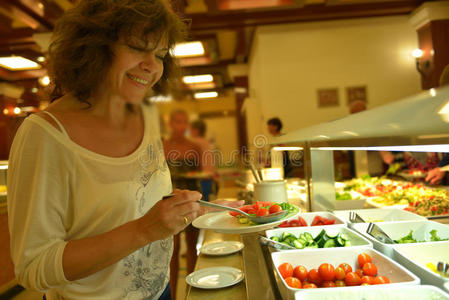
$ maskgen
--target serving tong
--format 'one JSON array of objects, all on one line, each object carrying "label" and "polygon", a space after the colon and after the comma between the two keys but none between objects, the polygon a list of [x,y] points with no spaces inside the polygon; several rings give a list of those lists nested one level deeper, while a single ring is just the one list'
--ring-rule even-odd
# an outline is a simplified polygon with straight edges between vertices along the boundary
[{"label": "serving tong", "polygon": [[264,245],[280,250],[296,250],[296,248],[292,246],[281,243],[270,239],[264,236],[260,235],[259,236],[259,242]]},{"label": "serving tong", "polygon": [[369,223],[368,227],[366,232],[374,238],[382,243],[389,244],[395,244],[394,240],[389,237],[380,227],[373,223]]},{"label": "serving tong", "polygon": [[364,219],[359,216],[356,212],[352,211],[350,211],[349,214],[349,219],[351,223],[366,223]]},{"label": "serving tong", "polygon": [[440,260],[437,265],[437,270],[440,275],[440,276],[448,278],[449,276],[449,264],[445,262],[441,262]]}]

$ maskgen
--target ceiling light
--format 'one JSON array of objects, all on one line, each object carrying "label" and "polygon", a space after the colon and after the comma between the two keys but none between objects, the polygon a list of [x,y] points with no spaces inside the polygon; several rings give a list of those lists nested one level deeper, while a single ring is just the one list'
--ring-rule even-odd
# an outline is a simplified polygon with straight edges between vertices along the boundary
[{"label": "ceiling light", "polygon": [[10,114],[9,113],[9,110],[6,108],[3,109],[3,114],[6,115]]},{"label": "ceiling light", "polygon": [[194,96],[195,99],[199,99],[212,98],[216,98],[218,95],[218,93],[214,91],[212,92],[203,92],[195,93]]},{"label": "ceiling light", "polygon": [[158,95],[150,97],[150,102],[155,103],[171,102],[172,100],[172,96],[170,95]]},{"label": "ceiling light", "polygon": [[49,76],[44,76],[40,78],[39,78],[38,82],[39,80],[39,82],[42,86],[46,86],[50,84],[50,80]]},{"label": "ceiling light", "polygon": [[296,151],[303,150],[303,148],[301,147],[295,147],[291,146],[293,147],[284,146],[280,147],[282,146],[276,146],[278,147],[273,147],[272,150],[275,151]]},{"label": "ceiling light", "polygon": [[417,48],[416,50],[415,48],[412,52],[412,56],[415,58],[421,58],[423,56],[423,52],[422,50]]},{"label": "ceiling light", "polygon": [[41,67],[39,64],[33,61],[23,57],[19,56],[11,56],[9,57],[0,57],[0,66],[9,70],[14,71],[23,70],[27,70],[40,69]]},{"label": "ceiling light", "polygon": [[37,61],[42,63],[43,62],[45,61],[45,57],[44,56],[40,56],[36,58]]},{"label": "ceiling light", "polygon": [[22,112],[21,108],[17,107],[16,106],[13,110],[14,114],[18,115],[19,114]]},{"label": "ceiling light", "polygon": [[37,93],[38,92],[38,88],[34,87],[32,88],[31,89],[31,93]]},{"label": "ceiling light", "polygon": [[173,48],[172,54],[177,57],[201,56],[205,54],[205,51],[202,42],[198,41],[194,42],[192,42],[177,44],[174,49]]},{"label": "ceiling light", "polygon": [[213,80],[213,76],[210,74],[204,74],[204,75],[186,76],[183,77],[183,82],[186,84],[205,83],[214,81]]}]

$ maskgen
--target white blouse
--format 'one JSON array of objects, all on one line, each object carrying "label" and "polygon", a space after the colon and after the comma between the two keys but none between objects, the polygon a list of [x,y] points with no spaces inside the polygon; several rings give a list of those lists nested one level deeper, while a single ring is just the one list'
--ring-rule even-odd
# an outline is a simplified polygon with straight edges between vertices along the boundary
[{"label": "white blouse", "polygon": [[21,125],[14,140],[9,161],[8,182],[8,210],[12,257],[18,282],[28,288],[45,292],[49,300],[60,299],[157,299],[162,293],[169,281],[169,268],[172,251],[172,238],[151,243],[103,270],[80,280],[68,281],[63,274],[62,257],[65,245],[68,241],[102,234],[143,215],[160,199],[172,191],[170,175],[164,156],[159,129],[158,115],[155,107],[143,105],[145,128],[144,137],[138,149],[126,157],[114,158],[101,155],[88,150],[73,142],[62,127],[60,131],[38,115],[31,115]]}]

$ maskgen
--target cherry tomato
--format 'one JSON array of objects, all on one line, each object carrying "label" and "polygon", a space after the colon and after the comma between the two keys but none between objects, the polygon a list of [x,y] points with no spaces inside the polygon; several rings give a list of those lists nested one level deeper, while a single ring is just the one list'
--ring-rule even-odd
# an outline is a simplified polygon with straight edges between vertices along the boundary
[{"label": "cherry tomato", "polygon": [[345,284],[348,286],[357,286],[361,284],[361,278],[354,272],[349,272],[345,277]]},{"label": "cherry tomato", "polygon": [[308,273],[307,269],[303,266],[296,266],[293,272],[293,276],[297,278],[302,281],[305,281],[307,278]]},{"label": "cherry tomato", "polygon": [[364,276],[363,271],[362,269],[357,269],[355,272],[360,278]]},{"label": "cherry tomato", "polygon": [[372,284],[366,283],[362,283],[361,286],[369,286]]},{"label": "cherry tomato", "polygon": [[372,263],[365,263],[363,266],[363,271],[364,275],[372,276],[376,276],[378,271],[376,266]]},{"label": "cherry tomato", "polygon": [[257,212],[258,211],[252,208],[248,210],[247,213],[250,214],[256,214]]},{"label": "cherry tomato", "polygon": [[260,208],[258,211],[257,209],[256,216],[265,216],[269,214],[269,213],[268,209],[264,208]]},{"label": "cherry tomato", "polygon": [[269,213],[271,214],[276,213],[282,211],[282,209],[279,205],[276,204],[272,205],[269,209]]},{"label": "cherry tomato", "polygon": [[321,285],[321,284],[323,280],[320,275],[317,269],[313,269],[309,271],[308,276],[308,282],[316,284],[317,286]]},{"label": "cherry tomato", "polygon": [[336,284],[332,281],[324,281],[321,285],[320,287],[327,288],[331,288],[336,287]]},{"label": "cherry tomato", "polygon": [[345,263],[343,263],[338,266],[344,269],[342,270],[346,271],[344,272],[347,273],[352,272],[352,268],[349,264]]},{"label": "cherry tomato", "polygon": [[298,289],[302,288],[302,285],[300,280],[294,277],[287,277],[286,279],[285,277],[285,281],[289,287],[293,288],[297,288]]},{"label": "cherry tomato", "polygon": [[338,280],[342,280],[344,279],[346,274],[345,270],[341,267],[337,267],[335,270],[335,279]]},{"label": "cherry tomato", "polygon": [[371,263],[371,257],[367,254],[365,253],[363,253],[358,255],[358,260],[359,268],[363,268],[363,265],[366,263]]},{"label": "cherry tomato", "polygon": [[326,263],[320,265],[318,270],[319,272],[320,277],[325,281],[333,281],[335,278],[335,271],[334,267],[330,264]]},{"label": "cherry tomato", "polygon": [[316,287],[318,286],[313,283],[309,283],[302,286],[304,287],[302,288],[306,289],[313,288],[318,288]]},{"label": "cherry tomato", "polygon": [[281,275],[284,279],[293,275],[293,268],[291,264],[287,263],[282,263],[278,268],[279,271]]},{"label": "cherry tomato", "polygon": [[335,283],[336,287],[342,287],[346,286],[345,282],[342,280],[336,280]]},{"label": "cherry tomato", "polygon": [[374,284],[374,280],[375,278],[371,276],[363,276],[361,279],[362,284],[365,283],[369,284],[370,285]]},{"label": "cherry tomato", "polygon": [[374,284],[386,284],[390,283],[390,281],[387,277],[383,276],[379,276],[374,279]]}]

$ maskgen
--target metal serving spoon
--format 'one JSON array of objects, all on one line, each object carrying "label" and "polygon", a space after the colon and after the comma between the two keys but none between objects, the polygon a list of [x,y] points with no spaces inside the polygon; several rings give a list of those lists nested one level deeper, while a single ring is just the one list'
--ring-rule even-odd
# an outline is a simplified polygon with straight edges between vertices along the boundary
[{"label": "metal serving spoon", "polygon": [[[262,224],[269,223],[277,221],[281,219],[288,214],[288,211],[282,211],[268,215],[264,216],[253,216],[246,213],[236,208],[226,206],[212,203],[202,200],[198,200],[198,201],[200,205],[214,208],[223,210],[227,210],[237,212],[243,215],[251,221],[258,224]],[[164,198],[162,199],[166,199],[177,195],[173,193],[162,197]]]},{"label": "metal serving spoon", "polygon": [[215,208],[219,209],[232,211],[237,212],[243,215],[251,221],[258,224],[263,224],[277,221],[281,219],[286,215],[288,214],[288,211],[282,211],[268,215],[264,216],[253,216],[246,213],[236,208],[229,207],[204,201],[205,200],[198,200],[199,204],[201,205]]}]

